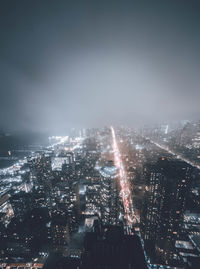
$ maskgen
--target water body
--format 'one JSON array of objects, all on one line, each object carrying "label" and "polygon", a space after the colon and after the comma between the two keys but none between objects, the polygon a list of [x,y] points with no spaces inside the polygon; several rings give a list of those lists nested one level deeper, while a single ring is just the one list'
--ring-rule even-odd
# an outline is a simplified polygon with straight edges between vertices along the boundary
[{"label": "water body", "polygon": [[5,168],[11,166],[18,161],[18,160],[30,155],[32,153],[30,152],[35,152],[41,150],[44,146],[48,146],[48,136],[44,135],[34,134],[12,134],[0,133],[0,169]]}]

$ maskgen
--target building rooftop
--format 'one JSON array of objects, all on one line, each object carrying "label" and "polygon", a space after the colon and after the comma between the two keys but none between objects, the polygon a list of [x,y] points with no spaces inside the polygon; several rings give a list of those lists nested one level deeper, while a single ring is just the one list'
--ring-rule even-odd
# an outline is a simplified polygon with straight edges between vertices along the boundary
[{"label": "building rooftop", "polygon": [[117,176],[118,172],[118,168],[115,166],[105,166],[101,168],[100,171],[101,175],[104,177],[113,177]]}]

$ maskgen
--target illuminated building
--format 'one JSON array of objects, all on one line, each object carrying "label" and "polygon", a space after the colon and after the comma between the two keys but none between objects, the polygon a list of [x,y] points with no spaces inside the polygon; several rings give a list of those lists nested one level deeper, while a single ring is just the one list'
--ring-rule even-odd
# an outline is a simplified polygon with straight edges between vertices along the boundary
[{"label": "illuminated building", "polygon": [[68,163],[68,158],[66,157],[54,157],[51,159],[52,165],[52,171],[61,171],[62,169],[62,165]]},{"label": "illuminated building", "polygon": [[51,226],[52,232],[53,246],[54,244],[55,248],[60,246],[64,246],[68,244],[70,240],[69,229],[69,220],[66,214],[66,213],[59,211],[61,212],[56,211],[58,212],[53,213],[52,218],[52,222]]},{"label": "illuminated building", "polygon": [[51,199],[52,183],[52,176],[51,159],[49,155],[42,154],[42,155],[34,159],[28,159],[30,160],[28,162],[30,170],[32,179],[33,177],[34,183],[34,188],[39,192],[43,192],[45,195],[45,205],[50,209],[51,209],[52,203]]},{"label": "illuminated building", "polygon": [[52,171],[61,171],[63,167],[63,165],[68,168],[74,167],[74,156],[72,152],[61,152],[58,157],[52,157],[51,160]]},{"label": "illuminated building", "polygon": [[78,229],[79,220],[80,216],[80,204],[79,191],[78,184],[75,180],[75,182],[71,182],[67,180],[62,180],[64,181],[59,180],[61,181],[56,182],[52,189],[51,198],[53,202],[52,204],[53,206],[53,210],[59,211],[60,210],[66,213],[67,213],[68,217],[70,232],[75,231]]},{"label": "illuminated building", "polygon": [[32,195],[29,193],[21,192],[17,194],[11,196],[10,201],[11,204],[13,209],[15,218],[18,218],[19,220],[23,220],[25,214],[32,209],[34,204],[33,202]]},{"label": "illuminated building", "polygon": [[6,194],[0,197],[0,212],[1,216],[0,214],[1,222],[5,225],[7,225],[14,216],[14,214],[12,206],[10,203],[9,199],[9,195]]},{"label": "illuminated building", "polygon": [[163,253],[165,246],[170,245],[173,250],[176,239],[177,241],[180,237],[181,229],[183,222],[183,214],[185,210],[186,200],[188,193],[191,180],[191,166],[183,161],[177,160],[170,160],[162,158],[154,165],[149,166],[146,170],[147,181],[146,192],[146,199],[144,206],[142,217],[142,232],[144,240],[150,240],[155,243],[156,241],[157,250]]},{"label": "illuminated building", "polygon": [[86,192],[86,214],[92,215],[96,214],[100,216],[101,214],[101,197],[100,199],[101,187],[100,180],[97,180],[93,182],[95,183],[90,184],[90,185],[88,184]]},{"label": "illuminated building", "polygon": [[117,181],[118,171],[117,167],[114,166],[112,162],[109,162],[107,166],[105,166],[100,169],[101,179],[100,202],[101,200],[101,218],[103,223],[106,224],[113,224],[113,225],[118,223],[119,210],[118,205],[119,207],[118,201],[119,203],[118,196],[118,186]]}]

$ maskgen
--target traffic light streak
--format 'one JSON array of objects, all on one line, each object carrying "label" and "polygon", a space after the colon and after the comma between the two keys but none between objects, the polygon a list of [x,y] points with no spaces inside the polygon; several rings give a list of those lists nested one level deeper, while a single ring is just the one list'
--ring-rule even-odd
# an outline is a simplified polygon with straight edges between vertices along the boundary
[{"label": "traffic light streak", "polygon": [[114,161],[115,165],[119,170],[119,176],[120,192],[120,196],[122,200],[124,209],[124,216],[127,222],[127,225],[130,225],[134,223],[136,219],[134,212],[132,200],[131,196],[130,185],[122,160],[119,148],[117,142],[114,128],[111,125],[111,129],[113,144],[112,144],[114,155]]}]

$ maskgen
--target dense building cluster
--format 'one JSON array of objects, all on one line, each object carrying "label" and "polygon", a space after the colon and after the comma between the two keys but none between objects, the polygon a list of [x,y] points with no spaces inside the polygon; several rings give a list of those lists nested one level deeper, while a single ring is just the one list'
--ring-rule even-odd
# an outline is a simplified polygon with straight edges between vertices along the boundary
[{"label": "dense building cluster", "polygon": [[[120,162],[116,165],[113,146],[113,137],[110,128],[84,130],[78,133],[74,130],[69,137],[51,137],[49,146],[25,158],[21,165],[17,168],[4,170],[1,174],[3,185],[0,200],[0,268],[61,268],[103,269],[122,268],[126,269],[145,268],[194,268],[200,261],[200,240],[199,177],[200,173],[196,163],[188,162],[177,154],[157,145],[163,135],[163,140],[166,144],[166,134],[169,128],[160,128],[159,139],[155,140],[155,130],[146,129],[137,132],[129,128],[119,128],[115,129]],[[131,199],[131,211],[127,211],[126,198]],[[133,212],[131,222],[126,212]],[[12,178],[9,187],[5,181]],[[121,164],[125,173],[121,172]],[[21,179],[16,182],[16,177]],[[127,184],[125,189],[122,184]]]}]

